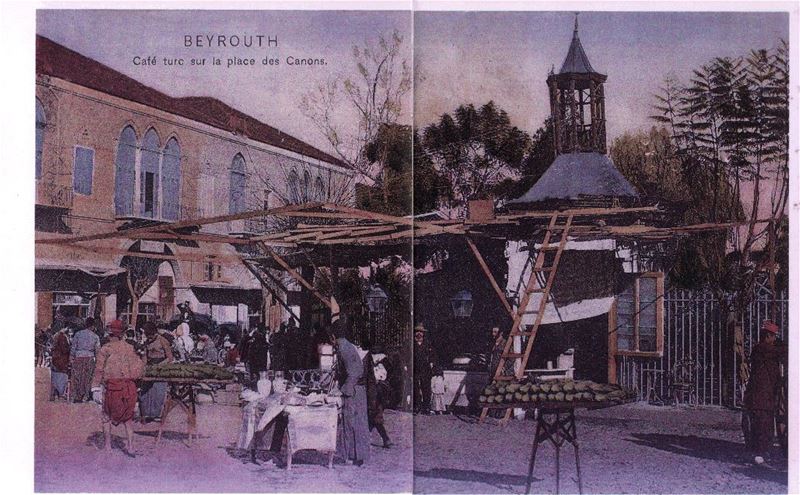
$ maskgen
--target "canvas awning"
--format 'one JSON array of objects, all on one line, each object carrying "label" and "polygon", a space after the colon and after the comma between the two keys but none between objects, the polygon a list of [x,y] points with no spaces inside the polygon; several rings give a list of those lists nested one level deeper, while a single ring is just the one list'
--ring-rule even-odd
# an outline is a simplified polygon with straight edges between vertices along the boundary
[{"label": "canvas awning", "polygon": [[115,292],[119,276],[125,273],[126,269],[116,266],[96,266],[80,264],[69,264],[37,260],[35,267],[35,291],[40,292],[51,292],[60,291],[69,292],[110,293]]},{"label": "canvas awning", "polygon": [[199,302],[208,304],[226,306],[234,306],[240,304],[246,304],[252,307],[257,307],[261,305],[262,301],[262,290],[222,284],[196,284],[191,286],[191,290],[197,298]]}]

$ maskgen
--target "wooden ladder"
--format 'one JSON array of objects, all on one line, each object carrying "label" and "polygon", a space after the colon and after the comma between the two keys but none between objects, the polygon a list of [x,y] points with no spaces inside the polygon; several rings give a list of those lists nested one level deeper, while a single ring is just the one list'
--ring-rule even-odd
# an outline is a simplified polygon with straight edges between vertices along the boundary
[{"label": "wooden ladder", "polygon": [[[525,366],[532,351],[535,338],[543,317],[553,284],[561,256],[566,244],[568,233],[573,221],[573,215],[557,212],[552,215],[547,228],[540,248],[530,269],[530,273],[523,293],[520,299],[514,316],[511,330],[493,376],[494,381],[510,381],[522,379],[525,372]],[[513,376],[504,374],[506,360],[521,359],[521,364]],[[536,318],[533,325],[529,331],[520,331],[522,320],[525,314],[535,314]],[[523,353],[513,353],[513,347],[514,337],[528,337]],[[527,311],[531,296],[535,293],[542,294],[537,311]],[[545,266],[545,262],[548,252],[555,252],[552,265]],[[484,406],[479,421],[483,421],[488,414],[489,408]],[[508,408],[502,421],[509,420],[512,409]],[[538,277],[546,273],[544,284],[537,283]],[[566,221],[560,225],[559,218],[566,215]]]}]

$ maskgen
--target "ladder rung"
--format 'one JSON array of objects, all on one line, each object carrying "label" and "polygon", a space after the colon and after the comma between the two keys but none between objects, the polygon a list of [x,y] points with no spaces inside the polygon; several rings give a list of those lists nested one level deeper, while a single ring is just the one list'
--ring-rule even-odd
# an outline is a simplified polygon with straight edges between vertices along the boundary
[{"label": "ladder rung", "polygon": [[526,315],[533,314],[537,314],[540,312],[537,310],[527,310],[523,312],[520,314]]},{"label": "ladder rung", "polygon": [[556,245],[550,245],[539,248],[540,251],[548,251],[557,250],[560,248],[559,247],[558,243],[553,243]]},{"label": "ladder rung", "polygon": [[494,380],[509,381],[515,380],[516,379],[515,376],[511,375],[513,376],[501,376],[494,378]]},{"label": "ladder rung", "polygon": [[524,336],[529,336],[533,335],[533,332],[527,331],[529,332],[520,332],[515,335]]},{"label": "ladder rung", "polygon": [[524,353],[509,353],[507,354],[502,354],[501,357],[504,358],[511,358],[513,359],[520,358],[524,357]]},{"label": "ladder rung", "polygon": [[536,272],[547,272],[552,271],[556,268],[552,266],[548,266],[550,267],[533,268],[533,271]]},{"label": "ladder rung", "polygon": [[535,288],[527,291],[527,293],[541,293],[545,292],[545,288]]}]

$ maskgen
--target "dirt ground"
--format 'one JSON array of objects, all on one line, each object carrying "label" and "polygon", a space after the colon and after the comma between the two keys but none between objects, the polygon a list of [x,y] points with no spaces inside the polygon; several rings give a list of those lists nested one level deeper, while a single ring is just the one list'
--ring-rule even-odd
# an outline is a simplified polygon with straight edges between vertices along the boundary
[{"label": "dirt ground", "polygon": [[49,371],[38,367],[35,413],[34,490],[41,492],[412,492],[412,418],[410,414],[386,411],[386,427],[395,445],[390,449],[382,449],[379,435],[373,431],[371,460],[362,467],[338,464],[331,471],[325,467],[326,457],[313,451],[302,451],[294,456],[292,472],[286,472],[283,454],[277,457],[264,452],[260,453],[257,465],[250,462],[249,456],[233,449],[241,422],[241,411],[238,407],[206,403],[197,406],[199,439],[192,448],[186,447],[185,416],[180,412],[171,413],[160,446],[154,446],[155,424],[137,425],[134,448],[137,455],[131,458],[122,451],[124,431],[121,425],[112,430],[113,451],[109,456],[99,449],[103,444],[99,406],[93,403],[72,404],[48,401]]},{"label": "dirt ground", "polygon": [[[740,419],[738,412],[717,408],[672,408],[636,403],[599,410],[578,412],[576,422],[584,493],[788,493],[788,484],[785,458],[778,453],[772,469],[752,465],[741,440]],[[442,416],[416,416],[414,460],[415,492],[423,493],[524,493],[535,423],[531,421],[512,421],[505,427],[477,423],[473,417]],[[540,446],[537,455],[531,493],[555,493],[555,448],[548,443]],[[570,445],[561,448],[561,493],[574,493],[578,491],[574,451]]]},{"label": "dirt ground", "polygon": [[[278,457],[262,451],[257,464],[250,463],[249,456],[232,448],[239,431],[242,410],[235,406],[205,403],[198,405],[199,442],[187,448],[184,417],[180,411],[170,418],[160,446],[154,446],[155,425],[136,425],[135,458],[122,452],[123,427],[115,428],[112,454],[103,453],[99,406],[92,403],[74,404],[47,401],[48,369],[37,369],[35,429],[34,489],[38,492],[374,492],[460,493],[524,493],[534,421],[513,421],[504,427],[491,424],[477,424],[475,418],[463,416],[416,416],[387,410],[386,425],[396,446],[388,450],[379,447],[381,439],[373,432],[371,461],[362,468],[338,464],[331,471],[324,467],[325,456],[309,450],[296,454],[292,472],[286,472],[283,453]],[[777,453],[772,468],[753,467],[741,441],[738,412],[716,408],[691,409],[649,406],[641,403],[578,413],[577,426],[584,493],[787,493],[786,461]],[[537,456],[531,493],[554,493],[555,458],[553,445],[541,445]],[[576,472],[572,447],[566,446],[561,451],[561,493],[577,493]]]}]

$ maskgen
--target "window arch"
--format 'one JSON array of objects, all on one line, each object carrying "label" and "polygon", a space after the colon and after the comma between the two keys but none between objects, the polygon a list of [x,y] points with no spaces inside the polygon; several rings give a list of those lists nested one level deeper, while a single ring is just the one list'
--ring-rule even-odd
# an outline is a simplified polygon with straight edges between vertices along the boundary
[{"label": "window arch", "polygon": [[245,211],[245,189],[246,185],[245,160],[241,154],[237,154],[233,159],[230,171],[229,204],[229,213],[233,214]]},{"label": "window arch", "polygon": [[126,126],[122,131],[118,142],[115,166],[115,213],[120,216],[133,214],[136,158],[137,137],[134,129],[130,126]]},{"label": "window arch", "polygon": [[176,139],[173,137],[168,140],[163,152],[162,167],[161,171],[163,176],[162,181],[163,194],[162,217],[166,220],[178,220],[180,207],[180,168],[181,164],[180,145]]},{"label": "window arch", "polygon": [[289,175],[287,182],[287,194],[290,203],[295,204],[300,203],[300,191],[299,176],[295,170],[292,170]]},{"label": "window arch", "polygon": [[44,132],[46,125],[46,117],[43,106],[40,100],[36,97],[36,144],[35,167],[35,176],[37,180],[42,177],[42,158],[43,148]]},{"label": "window arch", "polygon": [[303,178],[302,198],[302,202],[306,202],[310,201],[312,192],[311,189],[311,176],[308,171],[304,171]]},{"label": "window arch", "polygon": [[154,129],[150,128],[145,134],[143,139],[141,155],[140,174],[140,193],[141,215],[150,218],[155,218],[159,216],[158,208],[159,204],[160,162],[161,157],[160,142],[158,135]]},{"label": "window arch", "polygon": [[323,179],[321,177],[317,177],[315,183],[315,196],[318,201],[325,201],[325,188]]}]

